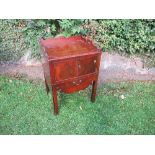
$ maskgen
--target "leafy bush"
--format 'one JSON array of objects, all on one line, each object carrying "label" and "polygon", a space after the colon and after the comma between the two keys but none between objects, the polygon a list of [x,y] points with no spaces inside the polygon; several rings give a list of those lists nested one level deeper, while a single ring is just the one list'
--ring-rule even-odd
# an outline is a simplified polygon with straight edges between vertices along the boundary
[{"label": "leafy bush", "polygon": [[63,35],[67,37],[71,36],[72,35],[77,35],[79,34],[86,35],[87,31],[88,30],[84,29],[83,25],[88,21],[86,20],[81,20],[83,19],[79,20],[81,19],[76,20],[68,19],[64,19],[62,20],[58,20],[60,27],[61,30]]},{"label": "leafy bush", "polygon": [[30,48],[32,52],[32,56],[37,57],[41,56],[40,55],[38,42],[41,37],[52,37],[52,33],[53,35],[55,31],[56,33],[56,28],[54,24],[51,24],[51,20],[44,20],[38,19],[40,20],[0,20],[0,61],[11,60],[15,61],[16,60],[17,60]]},{"label": "leafy bush", "polygon": [[30,48],[34,57],[38,57],[40,56],[38,40],[42,37],[48,38],[49,37],[53,37],[59,34],[61,34],[67,37],[74,35],[83,35],[94,40],[95,43],[104,50],[112,50],[123,51],[131,54],[138,53],[144,53],[146,52],[155,53],[155,20],[128,20],[130,19],[124,20],[117,19],[113,20],[106,20],[100,19],[96,20],[80,19],[74,20],[76,19],[36,19],[34,20],[0,20],[0,60],[4,60],[17,59],[23,54],[25,50]]},{"label": "leafy bush", "polygon": [[155,20],[119,20],[70,20],[64,19],[66,20],[59,20],[59,23],[62,33],[66,36],[74,35],[79,34],[85,35],[89,37],[95,41],[103,50],[113,50],[124,51],[131,54],[135,53],[154,52],[155,52]]},{"label": "leafy bush", "polygon": [[133,53],[154,52],[155,50],[155,43],[153,39],[153,33],[152,33],[155,29],[155,21],[151,20],[150,21],[148,20],[100,20],[96,26],[96,34],[95,34],[92,36],[99,44],[103,49],[113,49],[121,51],[124,51],[132,54]]},{"label": "leafy bush", "polygon": [[20,20],[0,20],[0,61],[12,60],[16,60],[20,58],[23,54],[25,49],[26,49],[25,39],[22,33],[22,29],[21,28],[22,24],[18,21]]},{"label": "leafy bush", "polygon": [[48,37],[52,37],[56,34],[55,31],[56,33],[56,28],[55,24],[52,23],[52,20],[47,20],[37,19],[35,20],[25,20],[24,23],[25,21],[25,26],[22,30],[23,33],[25,37],[25,41],[27,46],[27,48],[31,48],[32,52],[32,56],[37,57],[41,56],[40,55],[39,48],[39,39],[43,37],[48,38]]}]

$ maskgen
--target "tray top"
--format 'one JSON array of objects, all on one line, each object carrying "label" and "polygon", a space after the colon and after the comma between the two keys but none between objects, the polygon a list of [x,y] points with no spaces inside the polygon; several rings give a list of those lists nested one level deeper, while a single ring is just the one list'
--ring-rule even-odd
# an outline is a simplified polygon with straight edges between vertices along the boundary
[{"label": "tray top", "polygon": [[81,36],[71,36],[73,37],[65,38],[58,38],[42,39],[40,41],[41,46],[46,49],[45,52],[46,50],[49,59],[53,59],[66,57],[79,56],[79,55],[92,54],[98,52],[100,52],[100,50],[95,47],[91,41]]}]

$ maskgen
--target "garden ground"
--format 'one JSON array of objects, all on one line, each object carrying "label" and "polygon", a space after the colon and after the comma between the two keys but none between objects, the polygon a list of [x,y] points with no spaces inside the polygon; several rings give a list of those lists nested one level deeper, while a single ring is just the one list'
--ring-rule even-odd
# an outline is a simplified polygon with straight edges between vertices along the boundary
[{"label": "garden ground", "polygon": [[150,82],[144,83],[140,82],[132,83],[123,82],[118,84],[110,83],[99,87],[95,104],[90,102],[90,86],[88,89],[72,94],[59,94],[59,102],[60,112],[58,116],[53,115],[53,105],[51,102],[52,98],[51,95],[48,96],[45,91],[43,81],[34,82],[27,80],[8,77],[4,76],[0,76],[0,134],[47,134],[85,134],[133,134],[155,134],[155,84]]},{"label": "garden ground", "polygon": [[[123,81],[136,81],[134,80],[143,81],[155,81],[155,67],[149,68],[145,68],[145,64],[141,58],[137,57],[130,58],[116,54],[112,54],[107,52],[103,52],[101,61],[99,77],[99,83],[100,85],[108,81],[114,82]],[[8,64],[4,63],[0,63],[0,75],[19,76],[27,76],[27,78],[35,80],[38,79],[44,79],[42,67],[41,62],[35,59],[27,59],[27,53],[25,57],[24,55],[20,60],[20,61]]]}]

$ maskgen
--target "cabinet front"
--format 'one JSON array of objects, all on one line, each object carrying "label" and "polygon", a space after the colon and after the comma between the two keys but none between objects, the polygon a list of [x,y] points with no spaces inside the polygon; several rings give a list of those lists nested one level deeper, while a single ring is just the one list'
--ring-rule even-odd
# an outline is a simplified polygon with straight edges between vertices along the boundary
[{"label": "cabinet front", "polygon": [[84,75],[92,73],[95,73],[97,70],[97,56],[92,56],[94,57],[90,57],[86,58],[88,57],[84,57],[80,59],[79,59],[77,63],[78,63],[78,76]]},{"label": "cabinet front", "polygon": [[58,62],[54,64],[54,69],[55,81],[61,81],[67,79],[73,78],[77,76],[77,64],[75,60],[67,60],[69,61]]}]

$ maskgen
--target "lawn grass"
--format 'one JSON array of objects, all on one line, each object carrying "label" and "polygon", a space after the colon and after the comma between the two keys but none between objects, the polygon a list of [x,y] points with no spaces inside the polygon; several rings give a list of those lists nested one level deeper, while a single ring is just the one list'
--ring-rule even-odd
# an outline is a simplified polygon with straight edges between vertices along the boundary
[{"label": "lawn grass", "polygon": [[[98,89],[98,95],[95,103],[90,103],[90,94],[91,88],[72,94],[59,94],[58,98],[59,100],[59,104],[60,112],[58,116],[53,115],[53,105],[51,104],[52,96],[46,94],[43,82],[34,83],[26,80],[21,80],[0,76],[0,134],[44,134],[48,135],[53,134],[59,135],[60,134],[94,134],[155,134],[155,84],[149,83],[134,83],[106,84]],[[126,97],[123,99],[119,98],[122,94]]]}]

